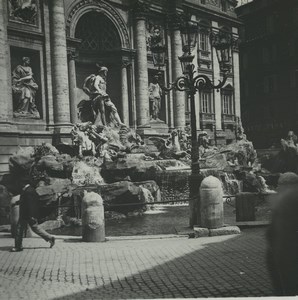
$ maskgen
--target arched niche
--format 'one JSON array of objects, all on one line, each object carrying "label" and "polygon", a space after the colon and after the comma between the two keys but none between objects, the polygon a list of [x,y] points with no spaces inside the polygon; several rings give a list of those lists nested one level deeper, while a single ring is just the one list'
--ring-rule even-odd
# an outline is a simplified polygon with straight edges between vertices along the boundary
[{"label": "arched niche", "polygon": [[120,14],[110,5],[104,1],[88,0],[82,0],[80,1],[76,1],[70,9],[67,15],[66,23],[67,35],[72,38],[75,37],[75,33],[77,25],[81,17],[87,13],[96,12],[105,15],[113,24],[117,30],[120,38],[121,44],[121,48],[131,49],[131,45],[127,27],[124,20]]}]

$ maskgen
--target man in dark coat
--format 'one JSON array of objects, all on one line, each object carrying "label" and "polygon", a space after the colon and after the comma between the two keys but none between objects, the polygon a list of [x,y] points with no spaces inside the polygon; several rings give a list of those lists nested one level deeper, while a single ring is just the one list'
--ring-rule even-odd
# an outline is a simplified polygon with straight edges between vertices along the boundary
[{"label": "man in dark coat", "polygon": [[41,237],[46,241],[50,243],[51,249],[55,243],[55,237],[49,234],[44,230],[38,226],[38,222],[37,220],[39,216],[39,197],[36,191],[32,185],[30,185],[30,178],[24,178],[20,183],[22,190],[20,196],[20,200],[15,203],[15,205],[19,204],[20,206],[19,220],[17,225],[15,237],[15,247],[10,250],[13,252],[18,252],[23,250],[22,243],[24,233],[27,228],[27,223],[33,231],[34,232]]},{"label": "man in dark coat", "polygon": [[298,213],[298,176],[293,173],[286,173],[280,176],[278,183],[278,193],[275,198],[272,216],[272,222],[268,229],[267,235],[268,241],[267,262],[272,281],[275,291],[275,296],[293,296],[298,295]]}]

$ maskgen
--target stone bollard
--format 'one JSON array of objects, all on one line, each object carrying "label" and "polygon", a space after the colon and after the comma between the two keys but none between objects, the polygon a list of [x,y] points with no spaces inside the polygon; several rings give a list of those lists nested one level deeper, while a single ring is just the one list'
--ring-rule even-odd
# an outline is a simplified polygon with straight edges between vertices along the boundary
[{"label": "stone bollard", "polygon": [[98,194],[94,192],[90,192],[84,191],[84,195],[82,203],[82,238],[84,242],[105,242],[105,229],[104,210],[102,197]]},{"label": "stone bollard", "polygon": [[201,215],[201,226],[210,229],[214,229],[218,228],[223,227],[224,223],[223,210],[223,192],[222,185],[220,180],[213,176],[209,176],[203,180],[201,184],[200,191],[201,205],[200,209]]}]

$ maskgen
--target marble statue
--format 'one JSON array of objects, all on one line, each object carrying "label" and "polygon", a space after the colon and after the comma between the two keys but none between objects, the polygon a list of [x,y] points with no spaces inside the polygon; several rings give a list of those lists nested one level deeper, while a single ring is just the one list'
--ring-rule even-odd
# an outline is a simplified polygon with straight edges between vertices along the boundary
[{"label": "marble statue", "polygon": [[125,156],[125,153],[130,153],[140,147],[144,144],[140,136],[135,131],[124,124],[121,120],[116,107],[110,98],[106,91],[106,82],[108,70],[106,67],[97,65],[98,69],[97,74],[92,74],[85,79],[83,86],[83,91],[89,96],[89,100],[81,100],[77,106],[78,110],[78,115],[80,122],[74,125],[72,131],[73,144],[78,147],[80,156],[91,155],[103,158],[106,161],[111,161],[119,156]]},{"label": "marble statue", "polygon": [[159,76],[157,75],[155,75],[152,81],[149,85],[148,91],[149,91],[150,112],[150,118],[156,120],[158,120],[160,110],[161,106],[162,92],[162,90],[158,82],[159,78]]},{"label": "marble statue", "polygon": [[167,139],[158,137],[149,137],[149,139],[155,146],[159,152],[158,158],[163,159],[173,159],[171,158],[177,159],[186,158],[190,159],[190,155],[188,151],[181,150],[180,135],[179,131],[175,129],[170,133],[168,138]]},{"label": "marble statue", "polygon": [[95,114],[95,118],[94,125],[111,126],[117,127],[122,126],[126,126],[121,120],[116,107],[110,98],[106,91],[107,84],[106,83],[108,70],[105,66],[101,66],[97,65],[98,71],[96,75],[92,74],[86,78],[83,87],[84,92],[89,96],[93,110]]},{"label": "marble statue", "polygon": [[14,97],[17,103],[17,107],[14,113],[14,116],[17,117],[40,118],[40,115],[37,109],[35,102],[35,96],[38,89],[38,86],[33,77],[33,73],[30,64],[30,57],[22,57],[23,64],[17,66],[12,73],[12,88]]},{"label": "marble statue", "polygon": [[240,117],[236,117],[236,140],[247,140],[246,134],[244,133],[244,129],[242,125],[242,122]]}]

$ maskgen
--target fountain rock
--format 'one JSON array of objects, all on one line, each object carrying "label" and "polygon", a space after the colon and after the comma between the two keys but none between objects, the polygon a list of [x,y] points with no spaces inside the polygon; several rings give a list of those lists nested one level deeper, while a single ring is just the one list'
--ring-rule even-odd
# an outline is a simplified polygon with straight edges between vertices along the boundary
[{"label": "fountain rock", "polygon": [[71,180],[69,179],[61,179],[57,180],[53,180],[51,185],[42,185],[37,187],[36,190],[39,196],[41,201],[46,205],[47,205],[53,202],[56,202],[59,194],[62,194],[66,193],[71,194],[72,187],[71,186]]},{"label": "fountain rock", "polygon": [[100,168],[96,166],[91,166],[86,163],[87,162],[81,161],[76,161],[74,165],[72,173],[72,183],[76,185],[81,186],[104,183],[104,179],[102,177],[100,173]]},{"label": "fountain rock", "polygon": [[[97,187],[97,191],[101,194],[104,201],[105,206],[107,210],[112,210],[125,213],[133,210],[140,207],[140,205],[144,205],[146,202],[146,200],[152,200],[153,196],[149,197],[145,197],[144,193],[142,190],[142,188],[129,181],[122,181],[109,184],[102,184]],[[122,203],[125,205],[121,207]]]},{"label": "fountain rock", "polygon": [[35,151],[33,147],[28,147],[24,148],[20,148],[15,154],[10,157],[9,162],[10,172],[13,173],[20,173],[29,172],[32,165],[34,161],[34,155]]}]

